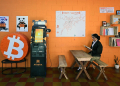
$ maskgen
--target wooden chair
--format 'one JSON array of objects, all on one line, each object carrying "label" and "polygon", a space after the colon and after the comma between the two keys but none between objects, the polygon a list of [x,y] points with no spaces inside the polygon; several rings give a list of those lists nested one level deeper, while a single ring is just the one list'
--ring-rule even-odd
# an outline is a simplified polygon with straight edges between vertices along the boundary
[{"label": "wooden chair", "polygon": [[[91,63],[97,67],[95,68],[98,68],[100,72],[97,77],[98,80],[101,75],[102,73],[107,81],[108,80],[106,74],[105,76],[105,71],[104,70],[107,65],[108,67],[108,65],[100,60],[95,60]],[[95,63],[94,64],[94,62],[95,62]],[[95,64],[96,63],[98,64]]]},{"label": "wooden chair", "polygon": [[59,78],[60,80],[63,74],[67,80],[68,78],[65,72],[65,68],[67,67],[67,63],[64,55],[60,55],[58,56],[59,58],[59,67],[57,68],[60,68],[60,74]]}]

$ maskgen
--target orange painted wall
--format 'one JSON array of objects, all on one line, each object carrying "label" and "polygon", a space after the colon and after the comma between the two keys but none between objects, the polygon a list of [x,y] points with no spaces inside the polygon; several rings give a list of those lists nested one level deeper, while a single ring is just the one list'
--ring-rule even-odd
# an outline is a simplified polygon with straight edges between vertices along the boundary
[{"label": "orange painted wall", "polygon": [[[47,27],[51,29],[51,31],[49,34],[49,38],[47,38],[47,42],[49,46],[49,49],[46,50],[49,51],[49,54],[47,54],[47,67],[57,67],[58,65],[58,55],[65,55],[67,62],[69,68],[75,59],[73,57],[69,50],[83,50],[87,52],[89,51],[82,46],[85,45],[90,46],[92,41],[91,36],[92,33],[95,33],[100,34],[100,26],[102,26],[102,21],[105,21],[110,22],[110,15],[116,14],[116,10],[120,10],[120,6],[118,4],[120,1],[118,0],[0,0],[0,16],[9,16],[9,32],[0,32],[0,43],[2,39],[2,38],[8,34],[15,32],[16,32],[16,16],[28,16],[28,32],[21,32],[24,34],[30,39],[32,26],[32,20],[47,20]],[[86,36],[84,37],[56,37],[56,27],[55,29],[56,21],[56,11],[86,11]],[[101,41],[103,45],[103,52],[101,58],[101,60],[108,64],[110,68],[114,66],[114,55],[117,55],[120,59],[120,48],[118,47],[110,47],[109,44],[109,36],[101,36]],[[99,11],[99,7],[114,7],[114,13],[100,13]],[[30,67],[30,52],[29,52],[26,58],[27,60],[27,67]],[[0,53],[0,61],[1,61],[6,58],[5,57],[4,58],[1,52]],[[24,66],[24,63],[20,63],[22,64],[18,64],[18,66]],[[6,64],[5,67],[10,66],[10,64]],[[0,64],[0,68],[2,65],[3,64]],[[119,26],[120,28],[120,25],[118,25]],[[51,58],[51,63],[50,61]],[[52,61],[52,66],[51,64]]]}]

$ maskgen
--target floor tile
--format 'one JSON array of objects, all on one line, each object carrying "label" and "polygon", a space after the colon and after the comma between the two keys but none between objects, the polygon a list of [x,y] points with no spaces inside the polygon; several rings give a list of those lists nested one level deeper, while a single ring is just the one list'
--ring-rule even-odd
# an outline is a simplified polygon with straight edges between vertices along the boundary
[{"label": "floor tile", "polygon": [[36,82],[44,82],[44,78],[38,78],[37,77]]},{"label": "floor tile", "polygon": [[[77,68],[72,68],[74,69],[68,68],[66,68],[66,73],[69,79],[65,79],[64,74],[60,80],[59,78],[60,74],[58,70],[58,68],[47,68],[47,72],[46,77],[37,76],[34,78],[30,78],[30,68],[28,68],[27,71],[21,74],[11,75],[3,75],[0,70],[0,86],[120,86],[120,69],[118,70],[113,69],[115,68],[107,68],[105,69],[105,73],[108,79],[109,80],[105,80],[104,76],[102,74],[98,80],[96,78],[99,73],[99,70],[97,69],[93,70],[93,68],[90,68],[87,70],[91,78],[91,80],[88,79],[84,72],[83,72],[77,80],[75,80],[76,75],[77,77],[78,72],[76,72]],[[20,71],[22,71],[21,69]]]},{"label": "floor tile", "polygon": [[53,82],[61,82],[61,79],[57,78],[53,78]]},{"label": "floor tile", "polygon": [[116,82],[117,85],[120,86],[120,82]]},{"label": "floor tile", "polygon": [[79,82],[71,82],[71,86],[81,86]]},{"label": "floor tile", "polygon": [[9,82],[0,82],[0,86],[7,86],[5,85]]},{"label": "floor tile", "polygon": [[35,82],[37,80],[34,78],[29,78],[28,77],[27,82]]},{"label": "floor tile", "polygon": [[60,82],[53,82],[53,86],[62,86],[62,83]]},{"label": "floor tile", "polygon": [[99,82],[97,83],[101,86],[110,86],[105,82]]},{"label": "floor tile", "polygon": [[22,74],[22,76],[20,77],[25,78],[29,78],[30,74]]},{"label": "floor tile", "polygon": [[45,84],[42,82],[35,82],[34,86],[43,86]]},{"label": "floor tile", "polygon": [[12,77],[20,78],[22,75],[23,74],[16,74]]},{"label": "floor tile", "polygon": [[53,74],[53,71],[51,70],[47,70],[47,74]]},{"label": "floor tile", "polygon": [[11,78],[15,75],[8,75],[4,76],[7,78]]},{"label": "floor tile", "polygon": [[115,82],[120,82],[120,78],[119,80],[117,77],[111,77],[110,79]]},{"label": "floor tile", "polygon": [[15,86],[25,86],[26,82],[17,82]]},{"label": "floor tile", "polygon": [[21,78],[17,81],[20,82],[26,82],[28,78]]},{"label": "floor tile", "polygon": [[46,77],[48,78],[52,78],[53,76],[53,74],[47,74]]},{"label": "floor tile", "polygon": [[2,79],[4,78],[0,78],[0,82]]},{"label": "floor tile", "polygon": [[21,78],[10,78],[12,79],[8,82],[19,82],[17,81]]},{"label": "floor tile", "polygon": [[53,68],[47,68],[47,70],[51,70],[52,72]]},{"label": "floor tile", "polygon": [[25,86],[34,86],[34,82],[26,82]]},{"label": "floor tile", "polygon": [[98,86],[100,85],[96,82],[87,82],[91,85],[89,86]]},{"label": "floor tile", "polygon": [[53,83],[51,82],[44,82],[44,85],[42,86],[53,86]]},{"label": "floor tile", "polygon": [[6,86],[15,86],[17,82],[8,82]]},{"label": "floor tile", "polygon": [[87,79],[83,78],[79,78],[78,81],[81,82],[87,82]]},{"label": "floor tile", "polygon": [[60,74],[53,74],[53,78],[59,78]]},{"label": "floor tile", "polygon": [[69,79],[65,79],[64,76],[62,79],[61,77],[61,82],[70,82],[70,80]]},{"label": "floor tile", "polygon": [[12,79],[10,78],[4,78],[0,81],[3,82],[8,82]]},{"label": "floor tile", "polygon": [[91,85],[87,82],[80,82],[80,85],[83,86],[89,86]]},{"label": "floor tile", "polygon": [[44,82],[52,82],[54,80],[51,78],[45,78]]},{"label": "floor tile", "polygon": [[0,78],[2,78],[6,76],[7,75],[0,74]]},{"label": "floor tile", "polygon": [[99,78],[101,79],[96,80],[96,82],[105,82],[107,80],[103,79]]},{"label": "floor tile", "polygon": [[53,70],[53,74],[59,74],[61,73],[57,70]]},{"label": "floor tile", "polygon": [[110,86],[119,86],[114,82],[105,82]]},{"label": "floor tile", "polygon": [[71,86],[71,83],[69,82],[62,82],[62,86]]},{"label": "floor tile", "polygon": [[66,75],[70,78],[75,78],[77,76],[74,74],[68,74]]},{"label": "floor tile", "polygon": [[76,78],[69,78],[70,82],[77,82],[79,81],[74,79]]}]

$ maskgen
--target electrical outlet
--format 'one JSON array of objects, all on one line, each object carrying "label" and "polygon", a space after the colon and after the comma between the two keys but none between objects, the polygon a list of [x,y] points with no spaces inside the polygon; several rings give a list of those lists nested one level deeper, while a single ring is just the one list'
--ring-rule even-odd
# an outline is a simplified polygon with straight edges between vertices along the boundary
[{"label": "electrical outlet", "polygon": [[47,37],[49,37],[49,34],[47,34]]}]

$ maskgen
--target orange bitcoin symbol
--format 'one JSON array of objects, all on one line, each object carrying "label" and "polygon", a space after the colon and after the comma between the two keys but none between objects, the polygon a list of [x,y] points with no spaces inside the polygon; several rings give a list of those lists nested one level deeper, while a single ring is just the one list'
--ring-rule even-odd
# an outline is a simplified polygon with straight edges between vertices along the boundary
[{"label": "orange bitcoin symbol", "polygon": [[10,34],[5,37],[2,39],[0,47],[1,49],[2,54],[8,59],[10,60],[17,61],[22,60],[26,55],[28,51],[28,43],[27,39],[24,35],[16,33],[12,33],[14,34]]}]

